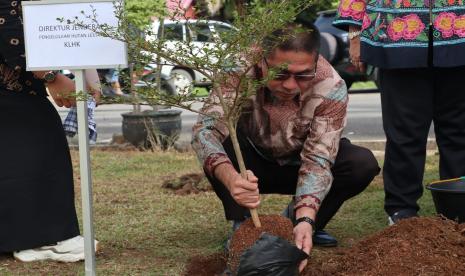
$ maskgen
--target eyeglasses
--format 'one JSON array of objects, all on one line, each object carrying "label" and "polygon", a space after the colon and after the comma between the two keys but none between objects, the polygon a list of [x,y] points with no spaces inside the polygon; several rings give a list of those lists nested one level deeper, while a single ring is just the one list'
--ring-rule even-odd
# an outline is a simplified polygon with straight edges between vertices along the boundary
[{"label": "eyeglasses", "polygon": [[[290,78],[291,76],[294,77],[295,81],[309,81],[313,80],[316,76],[316,73],[317,67],[315,63],[315,67],[313,72],[312,73],[298,74],[294,74],[284,70],[274,74],[273,79],[273,80],[284,81]],[[264,61],[267,67],[270,68],[266,58],[264,58]]]}]

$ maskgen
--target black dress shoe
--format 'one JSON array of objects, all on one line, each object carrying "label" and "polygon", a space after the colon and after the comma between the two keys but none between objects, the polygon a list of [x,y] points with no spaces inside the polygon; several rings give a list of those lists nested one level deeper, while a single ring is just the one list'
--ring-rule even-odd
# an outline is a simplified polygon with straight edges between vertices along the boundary
[{"label": "black dress shoe", "polygon": [[399,221],[403,219],[407,219],[413,217],[418,217],[416,210],[410,209],[402,209],[389,216],[388,221],[388,222],[390,226],[397,223]]},{"label": "black dress shoe", "polygon": [[313,235],[313,245],[317,246],[326,247],[333,247],[337,246],[337,242],[338,243],[336,239],[325,231],[323,230],[316,230],[314,234]]}]

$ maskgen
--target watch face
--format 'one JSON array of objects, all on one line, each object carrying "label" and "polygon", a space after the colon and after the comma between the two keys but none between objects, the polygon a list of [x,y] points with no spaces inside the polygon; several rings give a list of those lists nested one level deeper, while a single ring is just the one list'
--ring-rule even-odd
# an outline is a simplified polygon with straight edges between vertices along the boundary
[{"label": "watch face", "polygon": [[44,80],[48,82],[52,82],[54,81],[56,77],[56,73],[54,71],[50,71],[46,73],[43,78],[44,78]]}]

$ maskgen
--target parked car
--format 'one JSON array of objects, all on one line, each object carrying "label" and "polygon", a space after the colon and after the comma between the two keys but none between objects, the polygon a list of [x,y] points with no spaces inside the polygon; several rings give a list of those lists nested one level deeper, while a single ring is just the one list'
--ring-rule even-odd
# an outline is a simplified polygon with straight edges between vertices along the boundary
[{"label": "parked car", "polygon": [[377,69],[367,65],[367,72],[361,73],[349,62],[349,47],[348,32],[337,28],[332,25],[332,23],[336,15],[337,10],[328,10],[319,12],[314,24],[317,27],[321,34],[321,45],[320,52],[333,66],[340,75],[345,81],[348,88],[355,82],[372,80],[376,82],[377,80]]},{"label": "parked car", "polygon": [[[102,90],[102,95],[106,97],[129,96],[131,93],[131,87],[129,81],[129,69],[127,68],[119,70],[118,76],[119,74],[118,80],[120,84],[123,95],[117,95],[108,78],[105,74],[108,69],[99,69],[97,70]],[[154,73],[154,69],[149,66],[146,66],[143,71],[140,77],[134,84],[134,89],[137,90],[144,89],[157,86],[156,81],[156,73]],[[161,90],[165,93],[172,96],[175,92],[175,87],[172,78],[162,73],[160,77],[161,81]],[[74,73],[70,70],[61,70],[61,73],[65,75],[71,79],[75,79]]]},{"label": "parked car", "polygon": [[[228,32],[234,30],[233,26],[223,22],[211,20],[164,20],[164,39],[166,40],[165,47],[176,51],[178,42],[184,42],[191,41],[194,49],[202,49],[212,47],[214,43],[218,43],[221,32]],[[166,63],[162,61],[162,74],[172,78],[177,91],[183,90],[192,86],[209,86],[211,83],[204,75],[197,71],[175,64]],[[153,37],[147,39],[156,39],[161,21],[153,21],[152,28]],[[151,64],[151,68],[156,68],[157,64]],[[200,55],[203,51],[199,51]]]},{"label": "parked car", "polygon": [[[355,82],[372,80],[376,81],[377,72],[370,65],[365,73],[360,72],[349,62],[349,44],[347,32],[332,26],[332,22],[336,15],[336,10],[326,10],[318,13],[318,16],[314,23],[321,33],[321,44],[320,53],[327,59],[346,82],[348,88]],[[202,49],[211,45],[219,40],[219,34],[223,32],[228,32],[236,30],[232,25],[223,22],[211,20],[164,20],[164,38],[166,41],[165,46],[172,50],[176,49],[176,43],[183,42],[192,41],[194,48]],[[162,75],[170,77],[177,92],[191,89],[192,85],[199,86],[209,86],[211,83],[204,75],[197,71],[175,64],[162,62]],[[154,21],[152,25],[152,32],[154,36],[148,39],[157,39],[160,21]],[[149,67],[155,69],[158,65],[150,63]]]}]

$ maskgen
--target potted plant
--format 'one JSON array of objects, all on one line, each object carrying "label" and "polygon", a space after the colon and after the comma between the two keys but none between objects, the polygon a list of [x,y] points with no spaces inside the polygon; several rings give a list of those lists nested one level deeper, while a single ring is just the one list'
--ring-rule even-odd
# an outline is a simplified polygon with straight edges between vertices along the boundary
[{"label": "potted plant", "polygon": [[[132,47],[132,44],[128,44],[129,54],[132,60],[129,65],[128,75],[126,77],[130,92],[133,109],[131,112],[123,113],[122,132],[124,139],[137,147],[150,148],[160,146],[163,150],[171,147],[180,135],[182,125],[181,116],[181,110],[170,109],[170,106],[164,106],[156,104],[152,105],[153,110],[146,110],[142,111],[141,105],[148,102],[138,94],[138,91],[144,90],[146,94],[156,94],[165,93],[170,95],[175,93],[175,89],[169,77],[161,74],[161,63],[158,57],[156,64],[159,65],[152,69],[144,63],[145,58],[138,48]],[[152,2],[152,3],[133,1],[129,1],[126,7],[128,12],[127,17],[129,21],[126,36],[136,39],[144,39],[144,32],[139,30],[146,28],[150,23],[149,19],[152,15],[157,14],[163,18],[165,12],[163,3]],[[163,24],[160,24],[159,34],[163,37]],[[150,90],[157,90],[157,92],[146,92]],[[140,20],[144,18],[147,20]]]}]

